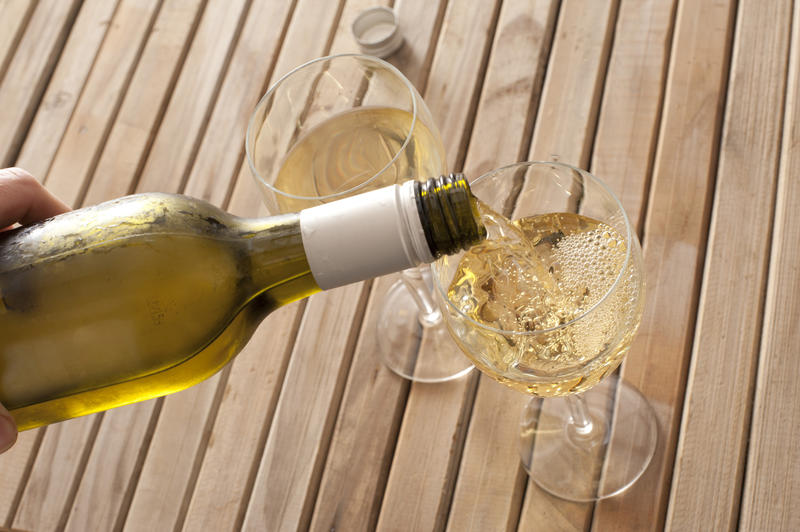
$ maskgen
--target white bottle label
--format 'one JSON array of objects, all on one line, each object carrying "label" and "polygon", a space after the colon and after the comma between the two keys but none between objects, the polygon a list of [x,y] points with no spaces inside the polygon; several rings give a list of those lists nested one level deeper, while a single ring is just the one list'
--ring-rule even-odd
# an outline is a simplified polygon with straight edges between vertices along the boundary
[{"label": "white bottle label", "polygon": [[394,185],[301,211],[300,220],[303,243],[312,274],[319,287],[324,290],[383,275],[433,261],[433,257],[427,244],[417,210],[412,180],[401,185]]}]

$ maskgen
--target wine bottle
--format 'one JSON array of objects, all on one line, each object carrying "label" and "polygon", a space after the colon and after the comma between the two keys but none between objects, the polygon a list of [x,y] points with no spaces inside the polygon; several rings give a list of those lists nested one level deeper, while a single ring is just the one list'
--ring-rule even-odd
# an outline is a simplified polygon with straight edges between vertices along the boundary
[{"label": "wine bottle", "polygon": [[180,391],[213,375],[242,349],[261,320],[276,308],[316,292],[408,268],[466,248],[486,235],[464,176],[451,174],[423,182],[411,181],[290,214],[260,219],[240,219],[204,202],[184,196],[154,193],[130,196],[57,216],[44,222],[0,233],[0,398],[22,430]]}]

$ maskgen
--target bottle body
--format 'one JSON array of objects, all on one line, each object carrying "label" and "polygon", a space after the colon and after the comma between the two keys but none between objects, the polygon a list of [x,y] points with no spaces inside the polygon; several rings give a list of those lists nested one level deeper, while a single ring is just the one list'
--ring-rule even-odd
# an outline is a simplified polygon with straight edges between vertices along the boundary
[{"label": "bottle body", "polygon": [[298,214],[259,220],[239,220],[204,203],[179,196],[147,194],[56,217],[44,226],[24,229],[28,235],[15,235],[14,245],[3,245],[0,265],[0,400],[12,413],[21,429],[147,399],[182,389],[214,374],[243,347],[256,325],[273,309],[319,290],[309,270],[300,236]]},{"label": "bottle body", "polygon": [[[317,276],[327,288],[403,268],[419,260],[416,253],[402,254],[388,263],[365,252],[357,277],[345,275],[351,266],[329,263],[330,250],[320,249],[314,238],[328,224],[352,224],[356,206],[328,214],[320,206],[301,213],[261,219],[236,218],[204,202],[182,196],[145,193],[59,216],[54,219],[0,236],[0,401],[8,408],[22,430],[180,391],[213,375],[244,347],[257,326],[273,309],[320,291]],[[407,220],[402,220],[377,235],[378,240],[400,238],[386,248],[404,247]],[[329,277],[327,271],[338,267],[343,273]],[[345,234],[340,238],[358,242]]]}]

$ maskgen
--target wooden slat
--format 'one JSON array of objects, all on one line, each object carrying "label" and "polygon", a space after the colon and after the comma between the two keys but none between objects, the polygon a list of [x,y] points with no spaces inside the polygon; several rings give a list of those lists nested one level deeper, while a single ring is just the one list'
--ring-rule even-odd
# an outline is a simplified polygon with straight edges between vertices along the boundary
[{"label": "wooden slat", "polygon": [[611,55],[591,161],[591,172],[605,182],[621,201],[634,227],[640,229],[642,225],[660,120],[667,66],[677,0],[622,0],[619,10]]},{"label": "wooden slat", "polygon": [[[206,4],[206,0],[166,0],[157,18],[132,78],[129,87],[94,171],[90,186],[83,200],[84,205],[92,205],[131,192],[148,152],[149,148],[174,88]],[[221,25],[218,36],[220,41],[225,38],[225,27]]]},{"label": "wooden slat", "polygon": [[485,76],[469,148],[464,165],[464,172],[473,180],[491,169],[526,158],[532,130],[541,95],[543,80],[549,57],[559,5],[556,0],[526,0],[515,2],[504,2],[499,18],[491,53]]},{"label": "wooden slat", "polygon": [[[526,158],[532,125],[538,106],[558,9],[558,2],[535,0],[526,2],[504,3],[500,15],[464,169],[472,179],[493,168]],[[447,524],[449,531],[515,529],[524,490],[526,475],[521,467],[517,448],[518,422],[525,397],[481,375]]]},{"label": "wooden slat", "polygon": [[387,277],[374,282],[340,408],[318,494],[310,529],[315,531],[344,530],[369,530],[375,528],[392,450],[398,429],[408,383],[382,364],[378,355],[378,340],[375,329],[379,309],[386,291],[397,278]]},{"label": "wooden slat", "polygon": [[86,454],[90,451],[102,414],[67,421],[47,427],[31,472],[12,522],[13,527],[31,530],[53,530],[65,523],[67,511],[85,463]]},{"label": "wooden slat", "polygon": [[64,134],[108,29],[118,1],[90,0],[83,3],[59,59],[58,63],[26,137],[19,156],[15,164],[26,169],[38,179],[44,180]]},{"label": "wooden slat", "polygon": [[[378,356],[378,344],[375,332],[375,321],[387,289],[397,279],[389,277],[374,282],[347,381],[320,484],[311,525],[312,530],[348,529],[359,530],[375,528],[388,466],[389,453],[394,444],[407,383],[382,364]],[[435,13],[443,3],[404,1],[395,7],[399,25],[406,41],[400,51],[388,58],[420,90],[427,77],[427,70],[420,65],[432,57],[437,29],[437,17],[421,17],[419,12]],[[348,26],[342,26],[333,44],[335,50],[345,50],[354,46]],[[355,15],[345,13],[343,23]]]},{"label": "wooden slat", "polygon": [[477,4],[463,0],[451,0],[448,4],[429,78],[425,88],[424,98],[432,113],[434,122],[442,132],[448,171],[460,171],[463,165],[468,129],[474,117],[474,110],[476,106],[483,75],[499,13],[499,3],[488,1]]},{"label": "wooden slat", "polygon": [[520,462],[518,446],[520,416],[526,397],[518,392],[500,384],[481,374],[472,414],[447,526],[449,531],[515,530],[528,477]]},{"label": "wooden slat", "polygon": [[179,526],[185,512],[185,501],[187,487],[191,485],[194,477],[194,468],[198,451],[206,444],[208,436],[208,417],[221,376],[218,374],[210,379],[172,396],[181,408],[166,408],[166,400],[162,405],[142,469],[124,523],[124,530],[136,530],[149,531],[163,528],[174,529]]},{"label": "wooden slat", "polygon": [[[611,39],[613,32],[617,2],[613,0],[594,2],[589,6],[575,0],[567,0],[562,2],[540,106],[528,160],[554,160],[582,167],[587,166],[594,133]],[[568,117],[569,123],[564,123]]]},{"label": "wooden slat", "polygon": [[[218,387],[221,379],[217,376],[184,392],[166,398],[160,418],[126,525],[127,529],[149,530],[165,520],[180,526],[188,509],[195,483],[206,449],[206,443],[210,437],[218,439],[223,436],[209,434],[222,392]],[[309,2],[300,2],[294,10],[291,21],[299,20],[305,29],[295,30],[299,36],[292,37],[291,23],[286,37],[289,50],[301,62],[322,53],[333,18],[338,11],[337,5],[330,6],[325,16]],[[276,35],[282,34],[282,27],[274,24],[276,15],[282,14],[283,20],[291,11],[286,4],[284,12],[251,8],[247,16],[257,17],[241,39],[264,39],[260,36],[254,36],[253,32],[268,26],[272,27]],[[248,55],[252,42],[232,52],[230,76],[242,72],[238,62],[248,62],[252,56]],[[206,183],[195,179],[190,192],[194,193],[207,188]],[[216,106],[238,105],[238,101],[224,101],[217,97]],[[171,472],[170,485],[165,485],[162,480],[165,469]],[[249,91],[257,92],[263,84],[262,80],[254,86],[248,87]],[[231,177],[223,175],[207,177],[228,182]],[[212,200],[222,203],[226,196],[222,194]],[[264,56],[269,58],[269,51],[261,50]],[[234,507],[232,515],[236,520],[237,512]],[[186,421],[192,418],[197,419],[194,423]],[[228,514],[216,516],[225,519]],[[315,39],[309,39],[307,35],[314,35]],[[234,77],[229,83],[238,82]],[[214,150],[225,149],[223,145]],[[277,38],[271,41],[277,44]],[[217,157],[222,158],[217,150]],[[221,190],[228,190],[226,185]],[[312,16],[312,8],[316,16]]]},{"label": "wooden slat", "polygon": [[[303,307],[294,305],[267,319],[247,348],[237,358],[228,381],[212,436],[214,445],[209,446],[200,469],[196,490],[191,500],[185,525],[187,530],[208,526],[218,530],[238,529],[243,522],[259,462],[263,453],[288,363],[288,359]],[[353,50],[348,23],[366,4],[352,0],[345,5],[338,22],[331,50],[325,50],[327,33],[321,29],[312,32],[320,38],[310,43],[302,26],[308,23],[306,10],[313,6],[307,3],[296,6],[298,14],[288,32],[275,68],[264,66],[263,74],[275,70],[270,82],[276,81],[283,69],[290,69],[315,55]],[[228,127],[241,143],[237,148],[237,158],[219,154],[216,172],[226,175],[238,175],[230,210],[243,215],[265,215],[260,194],[242,158],[244,134],[249,116],[265,84],[263,80],[247,88],[247,93],[238,97],[251,102],[252,108],[239,107],[237,123]],[[214,176],[197,166],[187,187],[201,193],[205,190],[218,190],[210,194],[214,197],[224,192],[221,188],[201,184]],[[252,45],[245,49],[243,68],[247,68],[251,51],[259,47]],[[253,40],[257,39],[264,23],[253,23]],[[258,410],[260,423],[252,423],[252,409]],[[230,92],[238,83],[238,77],[232,77]],[[326,350],[345,349],[326,343]],[[334,21],[335,12],[329,12],[327,22]],[[304,46],[293,46],[298,39],[303,39]],[[290,445],[304,445],[303,441],[291,442],[287,440]],[[315,298],[309,306],[318,305]],[[326,20],[317,20],[317,24],[323,24]],[[347,297],[347,292],[336,297]],[[319,405],[323,410],[330,405]],[[281,331],[277,338],[274,331]]]},{"label": "wooden slat", "polygon": [[[421,94],[425,94],[432,64],[448,1],[438,0],[427,2],[396,0],[394,8],[398,29],[402,34],[404,41],[403,46],[394,54],[386,60],[400,69],[403,73],[415,86]],[[437,127],[441,128],[437,122]]]},{"label": "wooden slat", "polygon": [[285,35],[280,31],[264,31],[265,26],[284,27],[288,16],[292,11],[288,2],[256,2],[251,9],[237,45],[198,153],[187,182],[186,193],[219,204],[225,201],[244,155],[244,140],[249,117],[265,89],[265,81],[269,80],[282,46],[281,38]]},{"label": "wooden slat", "polygon": [[[303,306],[293,305],[271,315],[236,359],[225,387],[216,421],[197,480],[184,525],[184,530],[236,530],[242,525],[248,493],[252,488],[258,457],[263,449],[284,379],[289,356],[297,331]],[[261,198],[253,183],[254,198]]]},{"label": "wooden slat", "polygon": [[[768,228],[772,219],[774,195],[779,158],[791,23],[791,1],[763,4],[744,2],[739,5],[719,162],[697,323],[673,478],[666,529],[682,530],[701,522],[717,530],[731,530],[736,527],[747,446],[760,331],[753,325],[761,322],[769,249]],[[763,32],[764,27],[772,28],[766,36]]]},{"label": "wooden slat", "polygon": [[[40,181],[45,178],[47,168],[57,147],[67,121],[105,33],[108,15],[113,12],[116,2],[85,2],[74,24],[74,30],[83,33],[82,38],[74,37],[68,39],[44,96],[43,103],[38,109],[31,128],[24,142],[22,153],[16,164],[30,170]],[[19,441],[11,451],[0,456],[0,475],[4,479],[3,486],[6,491],[0,492],[0,519],[10,525],[13,514],[15,497],[22,494],[23,484],[27,479],[28,469],[35,457],[37,439],[41,436],[40,431],[30,431],[20,435]],[[19,50],[21,54],[30,54],[34,51],[29,48]],[[41,474],[41,468],[37,468],[37,474]],[[83,429],[78,429],[76,433],[81,434]],[[63,111],[66,116],[58,114]],[[51,21],[57,23],[60,19]]]},{"label": "wooden slat", "polygon": [[[179,527],[184,518],[196,474],[197,461],[201,456],[209,437],[209,428],[219,386],[227,370],[207,381],[165,399],[125,522],[125,530],[150,530],[169,522],[171,527]],[[206,7],[199,25],[147,163],[168,153],[168,149],[175,141],[165,132],[172,132],[180,128],[181,124],[188,125],[185,137],[180,140],[181,159],[172,161],[173,169],[179,175],[163,175],[159,181],[155,174],[147,175],[147,169],[137,188],[140,192],[151,188],[177,192],[184,190],[181,176],[187,173],[193,161],[193,150],[205,131],[206,119],[212,108],[234,47],[244,23],[243,17],[250,14],[246,2],[232,6],[227,2],[211,1]],[[203,97],[193,103],[178,100],[191,99],[197,90]],[[276,26],[273,31],[280,32],[282,26]],[[223,21],[221,34],[219,20]]]},{"label": "wooden slat", "polygon": [[[47,529],[64,525],[67,513],[85,465],[85,461],[91,451],[97,429],[101,418],[95,415],[85,418],[66,422],[49,428],[46,432],[20,501],[19,507],[13,521],[13,526],[35,529]],[[148,28],[150,20],[157,7],[157,2],[146,4],[141,10],[133,8],[116,10],[114,21],[120,26],[118,32],[132,42],[142,39]],[[106,39],[98,56],[104,56],[105,60],[125,49],[125,43],[112,39]],[[82,178],[76,181],[64,183],[62,190],[70,198],[76,198],[82,185]],[[83,161],[87,154],[79,150],[62,155],[64,164],[70,164],[70,157]],[[86,86],[96,91],[101,81],[99,77],[90,75]],[[96,114],[99,123],[111,118],[99,114],[101,110],[113,114],[113,110],[101,105]],[[79,102],[77,108],[86,110],[86,104]],[[81,102],[87,94],[88,89],[83,92]],[[113,26],[108,33],[115,32]]]},{"label": "wooden slat", "polygon": [[10,166],[14,161],[36,107],[56,62],[62,46],[80,4],[78,0],[65,1],[57,0],[44,0],[39,2],[27,25],[13,57],[0,84],[0,167]]},{"label": "wooden slat", "polygon": [[797,376],[800,372],[800,359],[797,355],[797,347],[800,343],[800,271],[800,254],[797,244],[800,240],[800,226],[797,222],[797,207],[800,203],[800,183],[797,178],[800,171],[800,153],[796,148],[800,142],[800,20],[800,3],[794,2],[791,52],[788,63],[790,71],[786,99],[783,138],[767,292],[749,447],[739,523],[740,530],[800,530],[800,511],[795,503],[800,497],[800,417],[797,405],[800,392]]},{"label": "wooden slat", "polygon": [[[354,50],[354,44],[350,35],[350,23],[360,9],[368,6],[362,2],[351,2],[347,3],[339,22],[339,26],[336,31],[330,53],[337,53]],[[249,191],[252,187],[248,166],[243,165],[241,169],[234,194],[235,198],[239,194],[252,198],[252,192],[240,192],[241,187]],[[275,70],[274,79],[306,59],[310,59],[313,55],[304,59],[295,57],[293,61],[291,56],[284,58],[283,53]],[[247,445],[247,450],[237,457],[238,471],[247,471],[247,466],[241,463],[248,460],[252,453],[260,452],[263,444],[259,447],[257,441]],[[231,440],[222,444],[217,448],[208,450],[216,455],[210,459],[212,465],[221,460],[225,460],[225,450],[233,446],[240,446],[239,442]],[[236,382],[232,382],[232,386],[247,389],[254,385],[252,381],[253,375],[243,375]],[[205,489],[211,493],[219,493],[223,499],[230,500],[229,495],[223,494],[228,488],[225,483]],[[243,486],[234,484],[231,488],[233,493],[245,492],[249,489],[246,484]],[[352,306],[352,302],[341,301],[343,308],[337,308],[337,312],[353,312],[348,309]],[[305,493],[304,488],[300,488],[296,495],[301,498],[311,496]],[[343,347],[338,347],[333,344],[325,346],[333,352],[339,351]],[[310,437],[306,443],[300,443],[300,445],[312,446],[317,444]],[[294,447],[295,442],[286,441],[280,445]],[[328,433],[313,437],[328,439]],[[296,39],[299,37],[291,37],[291,29],[286,39]],[[313,298],[308,306],[313,306],[317,304]],[[308,519],[307,515],[301,515],[301,519]],[[323,405],[323,408],[328,408],[328,405]],[[223,408],[226,406],[223,401]],[[315,489],[313,485],[310,489]]]},{"label": "wooden slat", "polygon": [[[585,168],[589,160],[591,143],[594,136],[601,93],[610,52],[610,46],[618,6],[616,1],[593,2],[589,8],[585,3],[567,0],[562,2],[532,141],[528,155],[528,160],[556,160]],[[591,505],[569,502],[550,496],[529,479],[519,519],[519,530],[555,530],[584,529],[591,517]]]},{"label": "wooden slat", "polygon": [[644,233],[645,275],[649,279],[646,308],[638,334],[622,372],[624,378],[642,391],[655,410],[659,427],[659,438],[653,461],[635,486],[620,496],[596,504],[593,525],[598,531],[614,527],[638,530],[660,529],[663,525],[690,348],[708,223],[708,217],[727,73],[726,69],[732,21],[732,2],[704,1],[680,2],[677,13],[663,111]]},{"label": "wooden slat", "polygon": [[[316,490],[327,450],[329,435],[332,429],[358,331],[366,290],[362,282],[314,296],[309,303],[292,352],[283,386],[261,460],[243,524],[244,530],[291,530],[308,528]],[[353,304],[346,306],[341,303],[347,299]]]},{"label": "wooden slat", "polygon": [[16,50],[23,32],[36,6],[35,2],[28,0],[2,0],[0,3],[0,81],[2,81],[7,68]]},{"label": "wooden slat", "polygon": [[[122,146],[126,153],[143,150],[142,137],[134,134],[153,124],[157,110],[166,97],[178,70],[183,50],[188,44],[193,26],[201,11],[202,1],[166,0],[158,15],[141,57],[102,155],[100,161],[119,161],[110,168],[104,168],[106,163],[101,163],[96,173],[100,178],[91,182],[88,194],[98,201],[112,199],[99,193],[110,183],[130,182],[132,169],[124,165],[124,159],[115,157],[120,145],[117,140],[124,132],[127,143]],[[69,515],[66,530],[112,529],[124,513],[129,503],[142,453],[146,452],[155,401],[141,405],[133,405],[106,413],[99,431]]]},{"label": "wooden slat", "polygon": [[[250,5],[249,0],[209,0],[204,12],[165,113],[136,184],[137,191],[181,191],[195,157],[210,114]],[[112,195],[121,195],[127,193],[127,188]]]},{"label": "wooden slat", "polygon": [[[446,522],[468,415],[478,376],[474,373],[463,379],[433,385],[415,383],[411,385],[376,528],[383,530],[429,530],[443,527]],[[463,162],[464,145],[469,137],[467,128],[473,119],[480,88],[500,9],[499,3],[489,2],[468,5],[463,2],[449,2],[424,96],[442,133],[449,169],[459,169]],[[425,359],[427,334],[419,346],[420,358]],[[460,356],[454,343],[453,356]]]},{"label": "wooden slat", "polygon": [[[142,410],[136,405],[129,405],[111,412],[107,412],[99,429],[74,499],[65,510],[66,530],[82,531],[91,530],[110,530],[117,525],[121,507],[127,503],[132,475],[141,453],[147,449],[146,445],[143,441],[151,420],[149,415],[141,415]],[[59,460],[67,459],[60,455]]]},{"label": "wooden slat", "polygon": [[79,205],[124,95],[148,33],[161,4],[160,0],[121,0],[105,39],[70,120],[44,182],[51,191],[69,205],[75,207]]},{"label": "wooden slat", "polygon": [[20,432],[14,446],[8,451],[0,455],[0,477],[4,480],[0,485],[0,523],[10,526],[16,509],[16,500],[23,490],[37,453],[43,434],[43,429]]}]

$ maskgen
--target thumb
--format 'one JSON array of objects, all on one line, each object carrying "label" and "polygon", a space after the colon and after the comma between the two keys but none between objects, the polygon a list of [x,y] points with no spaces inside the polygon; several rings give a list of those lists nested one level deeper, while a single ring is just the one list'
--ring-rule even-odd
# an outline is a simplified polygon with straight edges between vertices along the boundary
[{"label": "thumb", "polygon": [[15,422],[7,410],[0,404],[0,453],[1,453],[7,450],[16,442],[17,436],[17,430]]}]

